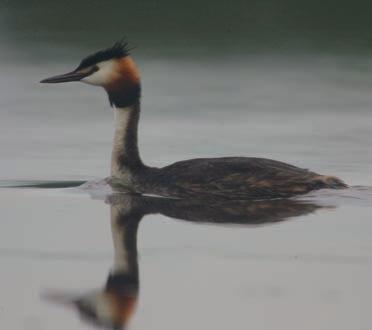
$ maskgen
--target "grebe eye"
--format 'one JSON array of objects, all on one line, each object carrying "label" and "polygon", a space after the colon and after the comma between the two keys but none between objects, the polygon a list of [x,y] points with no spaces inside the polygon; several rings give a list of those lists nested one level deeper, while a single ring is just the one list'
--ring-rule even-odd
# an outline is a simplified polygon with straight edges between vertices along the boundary
[{"label": "grebe eye", "polygon": [[86,68],[80,69],[75,70],[78,72],[83,73],[87,75],[90,75],[99,70],[99,67],[96,65],[91,66]]}]

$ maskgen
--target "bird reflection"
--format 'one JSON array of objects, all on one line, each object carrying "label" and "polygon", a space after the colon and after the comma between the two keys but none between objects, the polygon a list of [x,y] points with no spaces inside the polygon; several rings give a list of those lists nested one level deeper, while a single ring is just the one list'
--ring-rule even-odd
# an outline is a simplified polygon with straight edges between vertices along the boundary
[{"label": "bird reflection", "polygon": [[137,233],[140,221],[148,214],[159,214],[176,219],[199,223],[224,224],[238,224],[248,226],[254,226],[280,222],[293,217],[309,214],[323,207],[316,204],[287,199],[252,201],[220,201],[207,204],[202,202],[127,194],[113,194],[105,200],[110,204],[112,234],[114,250],[114,264],[103,287],[93,292],[76,296],[57,292],[48,292],[46,296],[50,301],[72,306],[78,311],[81,318],[98,326],[114,329],[123,329],[127,324],[135,310],[139,293],[139,276],[137,246]]}]

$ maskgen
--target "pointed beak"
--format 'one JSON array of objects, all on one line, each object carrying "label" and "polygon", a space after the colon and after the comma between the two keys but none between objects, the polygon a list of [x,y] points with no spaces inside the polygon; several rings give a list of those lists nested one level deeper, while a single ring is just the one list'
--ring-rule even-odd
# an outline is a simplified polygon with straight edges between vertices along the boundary
[{"label": "pointed beak", "polygon": [[85,77],[91,74],[93,72],[85,72],[73,71],[65,74],[59,75],[58,75],[48,78],[41,80],[40,83],[61,83],[66,82],[79,81]]}]

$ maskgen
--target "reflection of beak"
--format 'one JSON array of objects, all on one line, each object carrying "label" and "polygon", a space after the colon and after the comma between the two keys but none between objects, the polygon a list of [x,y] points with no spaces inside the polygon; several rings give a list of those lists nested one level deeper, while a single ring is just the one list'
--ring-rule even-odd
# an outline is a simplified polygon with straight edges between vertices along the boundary
[{"label": "reflection of beak", "polygon": [[55,76],[41,80],[40,83],[59,83],[75,81],[79,81],[85,77],[91,74],[93,72],[90,72],[90,71],[86,72],[73,71],[65,74]]},{"label": "reflection of beak", "polygon": [[76,297],[76,295],[60,292],[53,291],[49,291],[42,294],[42,298],[43,298],[48,301],[54,303],[61,305],[69,306],[73,306],[77,303],[78,299],[78,297]]}]

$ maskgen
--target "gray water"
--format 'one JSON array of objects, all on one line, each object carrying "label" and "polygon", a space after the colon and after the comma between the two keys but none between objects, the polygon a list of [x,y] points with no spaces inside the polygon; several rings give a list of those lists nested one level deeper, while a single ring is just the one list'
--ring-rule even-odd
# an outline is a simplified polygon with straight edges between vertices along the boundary
[{"label": "gray water", "polygon": [[[322,173],[336,175],[352,186],[364,186],[334,195],[326,191],[307,198],[326,207],[309,214],[265,226],[239,226],[198,224],[151,214],[141,222],[138,237],[140,284],[139,304],[128,326],[132,329],[209,329],[246,328],[267,330],[276,329],[371,329],[372,287],[370,283],[372,272],[371,216],[372,156],[372,65],[369,48],[357,47],[362,41],[364,27],[350,31],[351,42],[342,32],[328,31],[331,35],[311,34],[310,41],[300,49],[296,47],[309,29],[304,24],[297,32],[273,20],[274,36],[269,35],[270,26],[262,22],[264,28],[248,48],[245,33],[220,34],[222,45],[212,30],[225,31],[224,8],[219,8],[222,21],[210,19],[213,24],[207,30],[200,17],[195,18],[195,29],[175,29],[168,37],[159,32],[183,25],[175,19],[161,24],[154,18],[142,30],[132,17],[126,21],[140,47],[133,53],[142,73],[143,89],[140,146],[142,157],[149,165],[162,166],[181,159],[236,155],[265,157],[284,161]],[[55,86],[40,86],[39,79],[73,69],[83,56],[112,40],[113,26],[107,23],[89,39],[93,22],[88,21],[85,29],[79,30],[78,13],[86,13],[84,5],[69,12],[60,4],[55,7],[70,16],[72,25],[63,30],[48,4],[43,11],[36,6],[9,5],[2,12],[0,58],[0,178],[4,187],[29,180],[99,180],[108,176],[113,122],[113,114],[103,90],[74,83]],[[41,297],[50,289],[79,293],[102,287],[112,266],[113,254],[108,205],[90,191],[75,189],[1,188],[0,194],[0,327],[6,329],[90,329],[91,325],[81,321],[74,311],[51,303]],[[245,24],[233,22],[232,31],[248,29]],[[182,23],[190,22],[192,11],[185,9]],[[282,51],[274,50],[277,40],[287,47]],[[151,17],[132,5],[139,17]],[[275,23],[282,27],[282,34],[275,30]],[[97,5],[95,1],[95,20],[99,19]],[[333,49],[326,40],[334,40]]]}]

